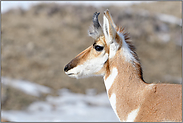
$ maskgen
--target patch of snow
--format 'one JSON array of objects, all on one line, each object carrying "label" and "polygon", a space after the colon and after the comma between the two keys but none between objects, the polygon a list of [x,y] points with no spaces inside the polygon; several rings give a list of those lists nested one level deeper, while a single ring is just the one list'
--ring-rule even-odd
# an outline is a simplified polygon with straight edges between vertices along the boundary
[{"label": "patch of snow", "polygon": [[51,106],[48,102],[40,101],[36,101],[38,102],[34,102],[28,106],[27,110],[31,112],[42,111],[48,112],[52,110],[53,106],[52,108],[52,104]]},{"label": "patch of snow", "polygon": [[51,91],[52,90],[48,87],[41,85],[31,82],[28,81],[18,80],[8,78],[2,77],[1,80],[2,84],[7,85],[5,86],[10,86],[22,91],[25,92],[25,93],[30,95],[39,97],[41,94],[42,93],[50,93]]},{"label": "patch of snow", "polygon": [[158,36],[159,40],[160,39],[165,43],[169,42],[170,40],[170,35],[165,33],[159,33]]},{"label": "patch of snow", "polygon": [[[156,14],[155,15],[156,19],[157,19],[164,22],[172,24],[176,24],[177,25],[182,26],[182,19],[178,18],[175,16],[167,14],[163,14],[160,13]],[[137,14],[143,17],[150,17],[151,16],[149,11],[142,9],[140,10],[138,10]],[[133,15],[131,14],[136,13],[136,11],[130,8],[129,8],[124,11],[124,12],[129,15]],[[165,28],[166,30],[166,27]]]},{"label": "patch of snow", "polygon": [[119,122],[119,121],[113,113],[111,109],[102,107],[94,107],[82,108],[82,110],[79,106],[78,108],[73,106],[74,107],[70,107],[70,109],[66,111],[66,109],[62,111],[58,111],[60,110],[45,112],[47,111],[37,111],[33,112],[21,111],[12,111],[14,110],[8,111],[2,111],[1,113],[3,118],[4,118],[10,121],[17,122],[97,122]]},{"label": "patch of snow", "polygon": [[16,110],[2,111],[1,114],[2,118],[4,118],[11,121],[18,122],[97,122],[119,122],[118,118],[117,117],[111,107],[106,93],[98,94],[97,95],[93,93],[87,94],[83,94],[73,93],[71,92],[67,89],[62,89],[58,91],[59,95],[60,96],[53,97],[55,96],[47,96],[46,100],[44,101],[40,101],[34,102],[28,106],[27,110],[19,111],[20,110],[14,111]]},{"label": "patch of snow", "polygon": [[166,14],[157,14],[156,17],[160,20],[164,22],[165,22],[178,25],[181,26],[182,26],[182,19],[180,19],[174,16]]}]

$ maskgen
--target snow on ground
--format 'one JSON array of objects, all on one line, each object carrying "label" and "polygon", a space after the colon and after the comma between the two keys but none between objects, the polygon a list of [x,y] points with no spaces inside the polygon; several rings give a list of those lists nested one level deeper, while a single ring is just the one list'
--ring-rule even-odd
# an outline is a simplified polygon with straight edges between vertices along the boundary
[{"label": "snow on ground", "polygon": [[182,19],[180,19],[174,16],[166,14],[157,14],[157,18],[162,21],[165,22],[172,24],[176,24],[177,25],[182,26]]},{"label": "snow on ground", "polygon": [[[1,117],[10,121],[19,122],[96,122],[94,121],[101,122],[117,122],[119,121],[117,117],[111,107],[106,93],[96,94],[95,90],[91,89],[87,90],[86,94],[82,94],[74,93],[71,92],[67,89],[61,89],[57,92],[59,96],[52,96],[48,95],[45,100],[46,101],[38,101],[34,102],[27,107],[27,109],[23,110],[5,110],[1,111]],[[6,86],[11,86],[13,83],[12,87],[14,87],[21,90],[26,93],[26,88],[31,93],[38,92],[35,90],[41,90],[44,88],[40,85],[36,84],[34,85],[33,83],[26,81],[3,78],[3,79],[2,83],[8,85]],[[22,86],[19,88],[17,88],[17,86]],[[37,94],[33,95],[37,97]]]},{"label": "snow on ground", "polygon": [[28,81],[18,80],[13,80],[9,78],[6,78],[2,77],[1,80],[2,84],[6,85],[11,86],[24,92],[27,94],[34,96],[35,96],[39,97],[41,94],[42,93],[50,93],[51,91],[52,90],[48,87],[34,83]]},{"label": "snow on ground", "polygon": [[[156,19],[161,20],[159,21],[165,22],[170,24],[174,24],[177,25],[182,26],[182,19],[179,18],[172,15],[166,14],[159,13],[155,14]],[[143,10],[139,10],[138,12],[138,16],[139,15],[143,17],[148,17],[152,16],[149,11],[145,10],[141,9]],[[127,9],[124,11],[125,13],[131,15],[137,11],[130,8]]]}]

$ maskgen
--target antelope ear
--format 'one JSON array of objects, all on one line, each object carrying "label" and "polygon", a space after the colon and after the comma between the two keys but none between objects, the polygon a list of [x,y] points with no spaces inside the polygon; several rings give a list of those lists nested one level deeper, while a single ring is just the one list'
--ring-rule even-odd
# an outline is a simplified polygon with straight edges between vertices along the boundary
[{"label": "antelope ear", "polygon": [[113,43],[113,39],[115,39],[116,35],[116,30],[115,29],[116,25],[114,23],[112,19],[112,17],[108,9],[105,11],[104,10],[103,23],[103,32],[106,39],[106,42],[109,44]]}]

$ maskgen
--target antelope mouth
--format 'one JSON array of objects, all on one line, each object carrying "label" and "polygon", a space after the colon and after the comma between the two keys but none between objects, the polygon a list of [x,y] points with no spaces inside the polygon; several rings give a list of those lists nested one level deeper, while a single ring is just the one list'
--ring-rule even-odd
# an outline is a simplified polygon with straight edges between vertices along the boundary
[{"label": "antelope mouth", "polygon": [[73,75],[75,73],[69,73],[66,75]]},{"label": "antelope mouth", "polygon": [[79,74],[79,72],[77,73],[73,73],[65,72],[68,76],[73,78],[77,78]]}]

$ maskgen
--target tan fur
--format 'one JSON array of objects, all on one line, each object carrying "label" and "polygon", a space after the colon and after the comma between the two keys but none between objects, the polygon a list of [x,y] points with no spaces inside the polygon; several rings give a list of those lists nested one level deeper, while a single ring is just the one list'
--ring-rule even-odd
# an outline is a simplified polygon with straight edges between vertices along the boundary
[{"label": "tan fur", "polygon": [[88,59],[90,52],[92,48],[92,46],[89,47],[76,56],[76,57],[67,64],[70,66],[72,66],[72,68],[77,66],[78,65],[82,64],[82,63]]},{"label": "tan fur", "polygon": [[144,94],[145,99],[143,103],[142,101],[140,112],[139,110],[139,114],[136,118],[135,121],[150,122],[156,122],[169,121],[178,122],[182,122],[182,86],[177,84],[155,84],[152,89],[145,91]]},{"label": "tan fur", "polygon": [[120,50],[114,58],[109,61],[110,67],[111,70],[115,66],[118,70],[118,75],[110,89],[109,88],[108,94],[109,98],[114,92],[116,95],[116,108],[118,116],[121,120],[126,120],[127,117],[129,113],[140,106],[140,109],[138,114],[135,120],[135,122],[151,122],[172,121],[182,121],[182,87],[181,85],[173,84],[148,84],[141,80],[141,79],[138,74],[138,72],[130,63],[126,62],[124,58],[119,54]]},{"label": "tan fur", "polygon": [[9,121],[5,119],[1,119],[1,122],[11,122],[13,121]]},{"label": "tan fur", "polygon": [[[99,53],[101,52],[96,52],[93,47],[93,45],[92,45],[86,49],[76,56],[70,63],[72,66],[75,66],[83,64],[85,61],[96,57],[101,54]],[[108,52],[107,46],[105,42],[104,36],[102,36],[98,38],[95,42],[97,44],[99,44],[105,46],[105,50]]]}]

